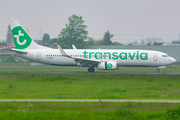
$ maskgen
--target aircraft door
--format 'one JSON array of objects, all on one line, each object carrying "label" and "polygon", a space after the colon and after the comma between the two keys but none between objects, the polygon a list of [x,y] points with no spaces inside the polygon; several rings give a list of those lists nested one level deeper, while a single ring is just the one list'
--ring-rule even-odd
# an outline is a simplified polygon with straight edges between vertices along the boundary
[{"label": "aircraft door", "polygon": [[158,54],[156,53],[154,53],[153,58],[154,61],[157,61],[158,59]]},{"label": "aircraft door", "polygon": [[40,60],[41,58],[41,53],[39,51],[37,54],[37,60]]}]

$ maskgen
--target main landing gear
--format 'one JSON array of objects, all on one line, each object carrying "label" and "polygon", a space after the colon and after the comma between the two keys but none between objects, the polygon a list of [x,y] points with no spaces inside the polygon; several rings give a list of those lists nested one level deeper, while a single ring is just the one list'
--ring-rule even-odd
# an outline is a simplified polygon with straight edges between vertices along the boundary
[{"label": "main landing gear", "polygon": [[158,73],[161,71],[158,69],[155,71]]},{"label": "main landing gear", "polygon": [[88,72],[94,72],[95,71],[94,67],[89,67],[88,70]]}]

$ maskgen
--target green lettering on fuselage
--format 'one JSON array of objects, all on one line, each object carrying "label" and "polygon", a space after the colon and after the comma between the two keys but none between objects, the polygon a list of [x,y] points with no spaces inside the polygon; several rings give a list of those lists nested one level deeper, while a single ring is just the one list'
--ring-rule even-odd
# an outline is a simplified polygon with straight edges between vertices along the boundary
[{"label": "green lettering on fuselage", "polygon": [[111,58],[111,53],[107,52],[104,52],[104,59],[106,59],[106,55],[110,56],[109,57],[110,60]]},{"label": "green lettering on fuselage", "polygon": [[129,56],[131,60],[133,60],[136,53],[132,53],[134,54],[132,56],[130,52],[129,55]]},{"label": "green lettering on fuselage", "polygon": [[94,55],[96,59],[102,59],[102,52],[96,52],[95,55]]},{"label": "green lettering on fuselage", "polygon": [[[131,60],[136,60],[134,59],[139,60],[148,60],[148,53],[144,53],[144,52],[139,53],[139,51],[132,53],[134,52],[119,52],[121,53],[115,52],[90,52],[84,51],[83,54],[84,54],[84,58],[88,59],[92,59],[92,55],[94,55],[94,58],[97,59],[107,59],[107,56],[110,60],[111,59],[117,60],[118,58],[122,60],[127,60],[129,58]],[[89,58],[87,57],[89,54]]]},{"label": "green lettering on fuselage", "polygon": [[127,60],[127,53],[122,52],[122,53],[119,54],[120,59],[125,60]]},{"label": "green lettering on fuselage", "polygon": [[86,55],[87,54],[89,53],[85,51],[82,53],[84,54],[84,58],[87,58]]},{"label": "green lettering on fuselage", "polygon": [[91,55],[95,53],[93,52],[89,52],[89,59],[91,59]]},{"label": "green lettering on fuselage", "polygon": [[141,53],[140,55],[140,59],[145,60],[149,59],[148,58],[148,53]]},{"label": "green lettering on fuselage", "polygon": [[139,51],[137,51],[137,61],[139,58]]},{"label": "green lettering on fuselage", "polygon": [[115,55],[119,53],[117,52],[113,52],[112,55],[113,56],[112,59],[116,59],[114,60],[118,59],[118,55]]}]

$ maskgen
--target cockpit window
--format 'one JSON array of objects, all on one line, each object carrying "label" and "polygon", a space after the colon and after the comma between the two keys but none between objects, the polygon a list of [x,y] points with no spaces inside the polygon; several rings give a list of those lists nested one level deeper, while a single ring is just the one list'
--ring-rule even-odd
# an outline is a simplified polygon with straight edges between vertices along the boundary
[{"label": "cockpit window", "polygon": [[162,57],[170,57],[167,55],[162,55]]}]

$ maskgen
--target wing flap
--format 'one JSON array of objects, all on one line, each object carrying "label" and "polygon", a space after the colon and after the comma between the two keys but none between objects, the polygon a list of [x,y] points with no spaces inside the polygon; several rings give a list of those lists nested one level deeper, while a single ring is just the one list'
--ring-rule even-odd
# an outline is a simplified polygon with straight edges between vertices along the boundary
[{"label": "wing flap", "polygon": [[99,62],[100,63],[102,61],[93,59],[79,58],[74,58],[72,56],[72,60],[73,58],[74,60],[76,63],[80,63],[80,66],[97,66]]},{"label": "wing flap", "polygon": [[80,62],[86,61],[87,62],[93,62],[100,63],[102,61],[96,60],[94,60],[90,59],[92,60],[83,58],[72,57],[74,60],[75,61],[79,63]]}]

